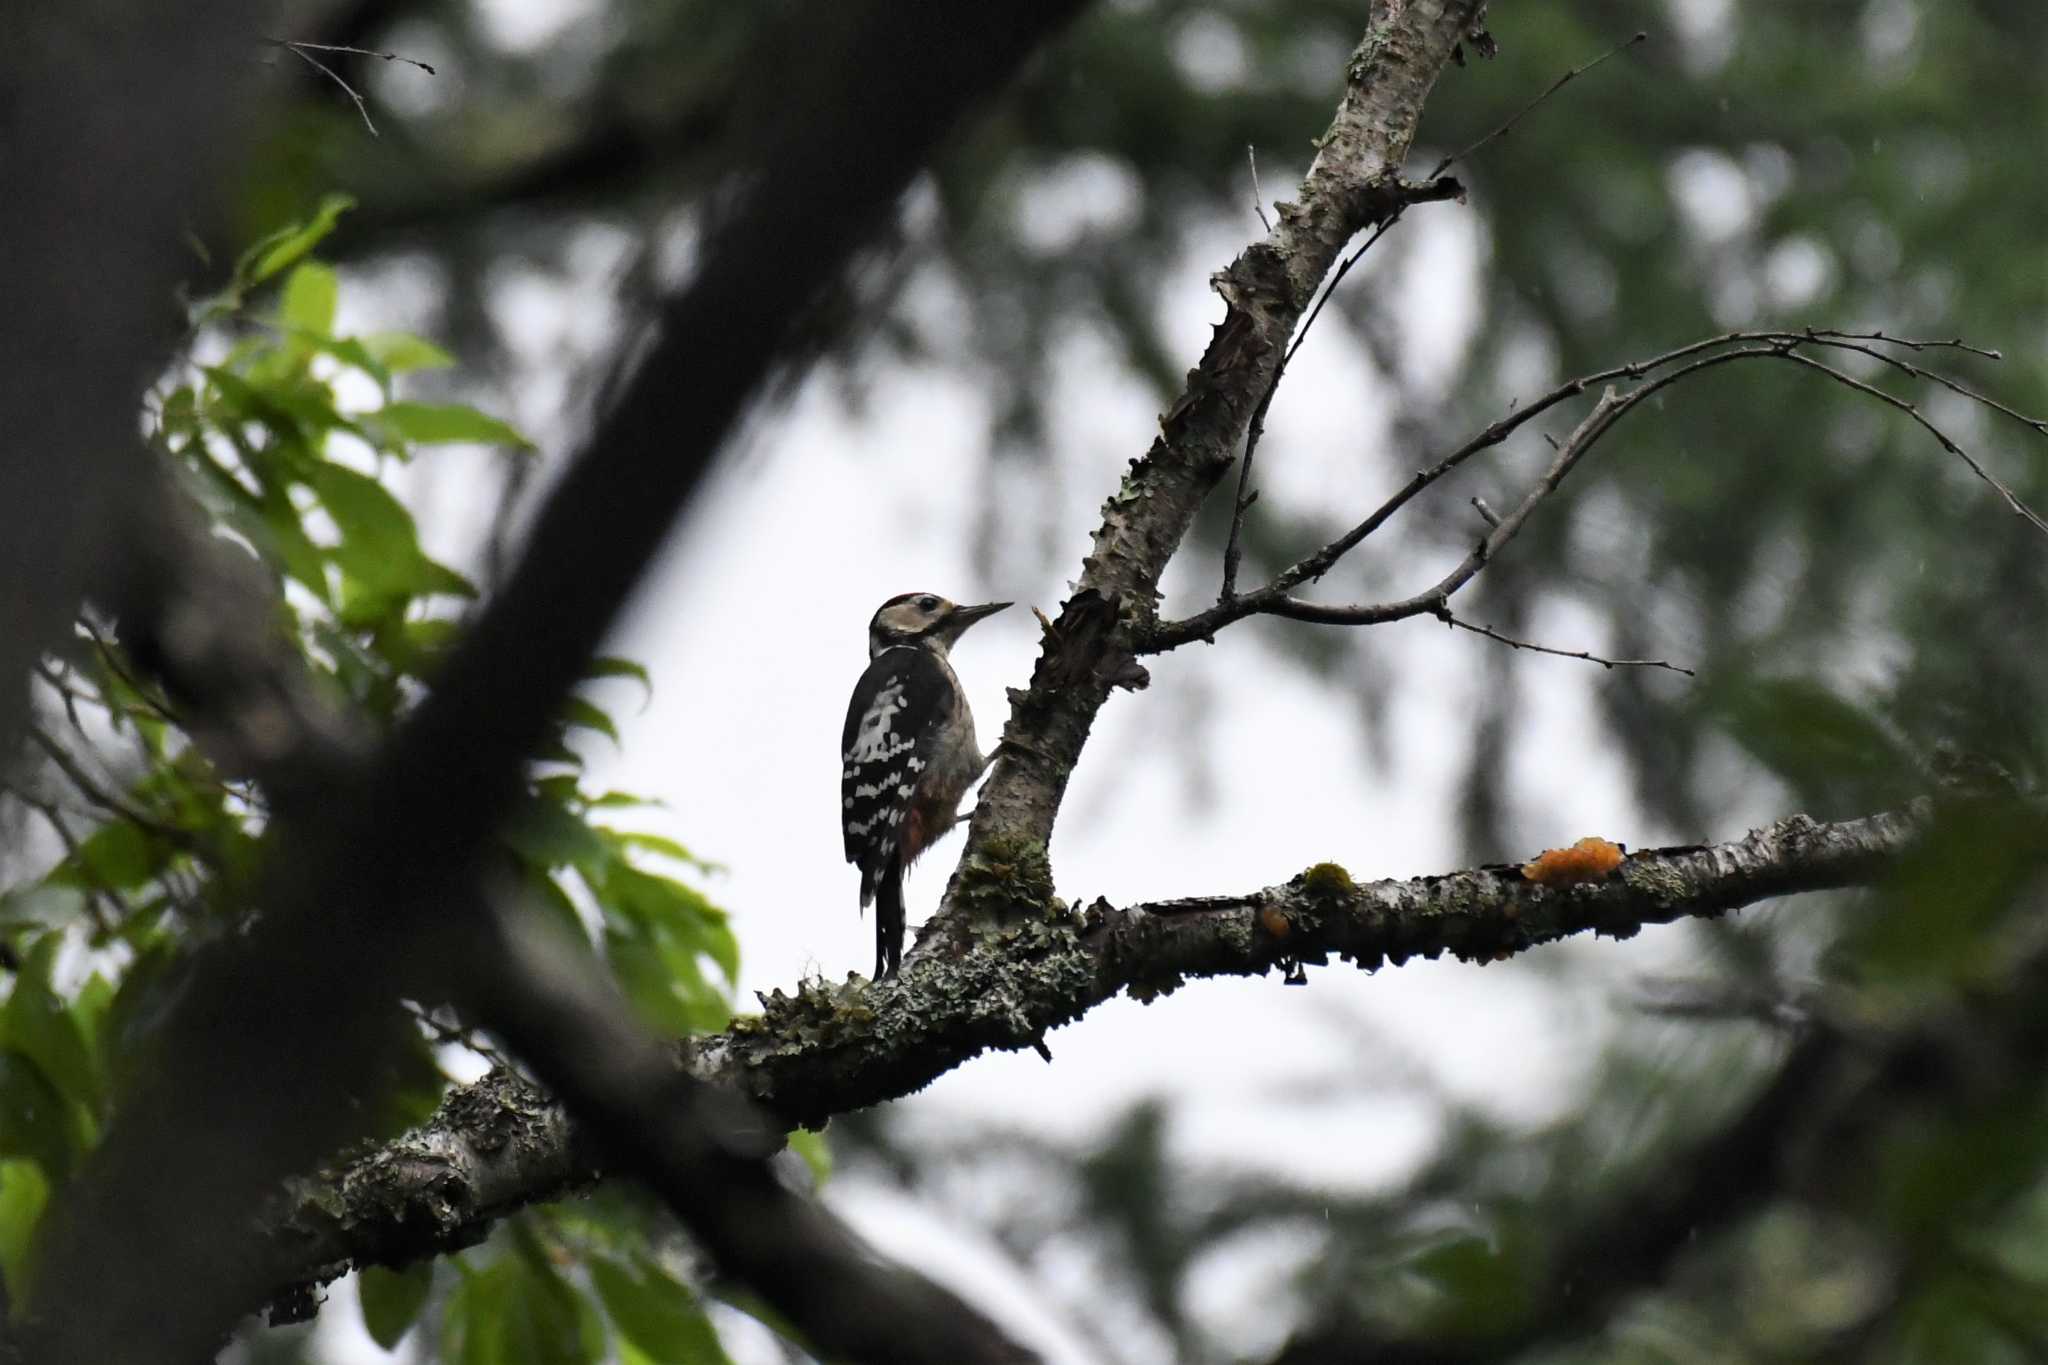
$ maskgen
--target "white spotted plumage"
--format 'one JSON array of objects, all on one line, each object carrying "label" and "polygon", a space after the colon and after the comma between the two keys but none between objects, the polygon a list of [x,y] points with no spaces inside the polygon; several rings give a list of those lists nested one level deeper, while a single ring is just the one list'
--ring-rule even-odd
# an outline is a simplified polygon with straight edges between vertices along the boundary
[{"label": "white spotted plumage", "polygon": [[930,843],[954,823],[960,799],[985,767],[965,697],[947,658],[950,646],[969,625],[1008,604],[960,607],[933,594],[907,594],[885,602],[869,623],[870,664],[855,686],[842,735],[842,819],[846,858],[861,872],[861,906],[877,900],[877,978],[892,973],[900,954],[904,925],[901,891],[902,870]]}]

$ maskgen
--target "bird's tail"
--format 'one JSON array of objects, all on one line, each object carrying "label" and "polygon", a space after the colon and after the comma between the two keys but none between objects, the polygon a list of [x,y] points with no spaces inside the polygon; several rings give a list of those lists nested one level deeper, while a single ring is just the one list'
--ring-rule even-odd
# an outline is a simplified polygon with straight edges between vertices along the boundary
[{"label": "bird's tail", "polygon": [[875,887],[877,915],[876,920],[877,956],[873,979],[879,981],[895,976],[900,962],[906,923],[903,896],[903,868],[899,858],[892,857],[882,870]]}]

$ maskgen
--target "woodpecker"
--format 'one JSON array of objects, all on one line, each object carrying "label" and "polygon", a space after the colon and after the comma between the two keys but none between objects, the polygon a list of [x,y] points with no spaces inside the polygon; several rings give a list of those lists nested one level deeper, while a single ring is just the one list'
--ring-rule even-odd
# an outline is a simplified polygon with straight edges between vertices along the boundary
[{"label": "woodpecker", "polygon": [[990,762],[979,750],[969,703],[948,659],[950,648],[972,624],[1011,605],[1008,601],[963,607],[933,593],[909,593],[890,598],[876,610],[867,628],[870,663],[853,689],[842,736],[842,820],[846,859],[861,871],[860,906],[877,903],[875,980],[895,975],[906,927],[901,884],[905,869],[956,822],[959,801]]}]

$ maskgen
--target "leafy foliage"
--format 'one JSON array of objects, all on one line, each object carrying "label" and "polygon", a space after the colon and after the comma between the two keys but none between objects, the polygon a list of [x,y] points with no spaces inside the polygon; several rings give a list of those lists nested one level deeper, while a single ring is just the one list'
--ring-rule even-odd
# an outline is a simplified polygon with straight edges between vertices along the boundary
[{"label": "leafy foliage", "polygon": [[[0,1274],[15,1312],[32,1301],[37,1223],[45,1205],[93,1145],[124,1079],[146,1064],[154,1022],[180,987],[188,957],[252,913],[238,898],[264,848],[264,792],[215,773],[183,728],[176,706],[144,681],[105,622],[83,620],[71,648],[40,671],[34,741],[43,762],[0,797],[33,835],[0,887],[0,938],[12,982],[0,1011]],[[427,551],[403,494],[407,466],[440,445],[490,445],[507,461],[525,460],[532,444],[511,425],[461,404],[400,396],[405,376],[453,363],[432,341],[401,333],[353,335],[338,329],[343,279],[315,254],[350,205],[334,195],[311,218],[268,235],[238,258],[224,287],[192,306],[188,353],[151,395],[148,436],[227,537],[243,545],[280,585],[281,630],[301,646],[307,665],[373,725],[390,728],[430,686],[479,590],[466,575]],[[613,823],[644,800],[587,786],[582,769],[589,735],[617,742],[618,725],[594,699],[574,698],[532,764],[526,799],[500,841],[505,858],[575,939],[607,960],[651,1024],[679,1035],[719,1027],[728,1019],[739,957],[727,918],[694,883],[712,868],[666,834]],[[562,1267],[567,1243],[539,1220],[437,1278],[431,1265],[365,1271],[360,1283],[365,1324],[378,1343],[395,1346],[437,1301],[451,1361],[603,1360],[613,1341],[635,1361],[713,1361],[723,1358],[693,1294],[651,1261],[604,1261],[601,1280]],[[393,1133],[432,1112],[448,1082],[437,1047],[452,1037],[443,1024],[417,1029],[383,1123]],[[629,660],[599,659],[589,676],[649,682],[645,669]]]}]

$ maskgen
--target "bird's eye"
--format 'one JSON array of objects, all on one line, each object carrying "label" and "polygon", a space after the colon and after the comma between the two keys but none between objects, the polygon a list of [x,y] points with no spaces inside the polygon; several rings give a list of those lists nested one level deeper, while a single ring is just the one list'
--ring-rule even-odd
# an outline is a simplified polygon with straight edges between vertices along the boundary
[{"label": "bird's eye", "polygon": [[939,602],[933,595],[925,595],[918,599],[917,604],[920,609],[928,612],[936,610]]}]

